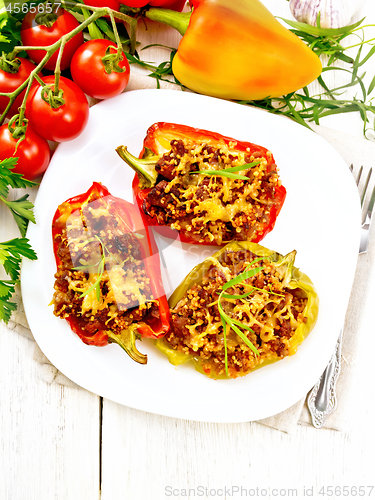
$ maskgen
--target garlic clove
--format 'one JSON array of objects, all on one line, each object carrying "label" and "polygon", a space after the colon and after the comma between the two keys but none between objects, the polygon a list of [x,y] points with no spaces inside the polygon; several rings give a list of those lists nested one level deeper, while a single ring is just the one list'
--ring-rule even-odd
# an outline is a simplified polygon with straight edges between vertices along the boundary
[{"label": "garlic clove", "polygon": [[289,2],[291,13],[296,20],[302,22],[315,26],[317,25],[317,17],[320,11],[320,24],[322,28],[339,28],[351,24],[351,21],[355,15],[363,6],[366,0],[290,0]]}]

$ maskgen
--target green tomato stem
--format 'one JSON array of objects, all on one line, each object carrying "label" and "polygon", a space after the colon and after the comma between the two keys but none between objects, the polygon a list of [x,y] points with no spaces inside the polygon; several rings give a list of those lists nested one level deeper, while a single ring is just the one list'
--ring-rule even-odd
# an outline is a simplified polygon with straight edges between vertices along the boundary
[{"label": "green tomato stem", "polygon": [[110,18],[117,45],[117,53],[118,59],[116,59],[116,62],[122,60],[122,45],[118,32],[114,18],[113,13],[114,12],[110,12]]},{"label": "green tomato stem", "polygon": [[66,36],[61,37],[61,44],[59,50],[58,56],[55,67],[55,74],[54,91],[54,95],[58,95],[59,91],[59,84],[61,73],[61,61],[66,42]]},{"label": "green tomato stem", "polygon": [[1,58],[0,59],[0,69],[8,73],[15,74],[18,72],[21,63],[19,59],[16,58],[12,59],[7,58],[7,57],[4,51],[3,50]]},{"label": "green tomato stem", "polygon": [[46,13],[42,12],[44,13],[40,13],[35,16],[35,22],[40,26],[45,26],[49,28],[53,26],[53,25],[56,21],[58,17],[55,13]]},{"label": "green tomato stem", "polygon": [[32,83],[33,79],[31,77],[28,82],[27,88],[21,105],[19,109],[19,117],[18,122],[19,126],[22,126],[24,120],[24,116],[26,108],[26,102]]},{"label": "green tomato stem", "polygon": [[42,80],[38,74],[36,74],[35,73],[34,78],[41,86],[44,86],[45,84],[43,80]]}]

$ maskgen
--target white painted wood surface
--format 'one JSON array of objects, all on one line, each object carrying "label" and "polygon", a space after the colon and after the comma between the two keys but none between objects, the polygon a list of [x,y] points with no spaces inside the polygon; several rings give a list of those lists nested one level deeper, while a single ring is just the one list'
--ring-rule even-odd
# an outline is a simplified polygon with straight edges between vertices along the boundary
[{"label": "white painted wood surface", "polygon": [[[374,342],[373,309],[375,301],[375,280],[373,272],[369,277],[367,298],[361,310],[360,325],[360,361],[354,373],[356,389],[348,403],[346,432],[339,432],[297,426],[294,432],[287,435],[256,423],[225,425],[199,423],[168,418],[135,410],[104,400],[101,419],[101,398],[79,388],[75,389],[47,383],[40,379],[39,366],[33,359],[33,342],[0,325],[0,500],[94,500],[100,497],[104,500],[163,500],[167,498],[273,498],[279,496],[287,498],[323,498],[318,491],[323,487],[333,487],[332,498],[355,497],[375,498],[375,491],[366,487],[375,485],[373,461],[375,409],[372,386],[375,375],[373,359]],[[152,22],[146,30],[140,26],[139,40],[176,46],[179,36],[171,30],[164,31]],[[353,114],[328,119],[322,124],[360,136],[361,123]],[[0,209],[0,241],[16,236],[18,232],[3,205]],[[265,5],[276,15],[290,17],[286,0],[264,0]],[[363,12],[369,21],[375,24],[375,6],[373,0],[368,0]],[[165,49],[154,49],[149,60],[166,60]],[[369,81],[375,73],[375,61],[365,67]],[[364,495],[360,494],[359,486],[364,486]]]}]

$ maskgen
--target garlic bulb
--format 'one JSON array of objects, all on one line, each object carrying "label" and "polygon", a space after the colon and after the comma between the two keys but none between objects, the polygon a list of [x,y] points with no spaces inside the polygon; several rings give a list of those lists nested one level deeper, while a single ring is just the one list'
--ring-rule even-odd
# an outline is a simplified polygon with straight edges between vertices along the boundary
[{"label": "garlic bulb", "polygon": [[346,26],[350,24],[353,17],[362,7],[366,0],[290,0],[289,2],[291,12],[296,20],[315,26],[318,14],[320,11],[320,24],[322,28],[338,28]]}]

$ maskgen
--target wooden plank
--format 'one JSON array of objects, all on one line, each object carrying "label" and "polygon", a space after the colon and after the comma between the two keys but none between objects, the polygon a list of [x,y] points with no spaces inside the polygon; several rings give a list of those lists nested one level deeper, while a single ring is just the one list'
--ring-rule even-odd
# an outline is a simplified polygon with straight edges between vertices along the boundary
[{"label": "wooden plank", "polygon": [[98,498],[99,494],[100,398],[80,388],[76,389],[62,386],[56,383],[49,384],[39,378],[40,365],[32,359],[34,342],[11,331],[0,325],[0,426],[1,430],[0,445],[0,498],[7,500],[33,500],[71,499],[90,500]]},{"label": "wooden plank", "polygon": [[[42,367],[33,358],[35,342],[10,330],[1,321],[0,329],[0,498],[6,500],[37,500],[67,499],[92,500],[99,497],[100,451],[100,398],[82,389],[63,386],[56,383],[49,384],[41,379]],[[0,242],[20,235],[9,213],[5,206],[0,206]],[[10,196],[14,197],[16,193],[12,192]]]},{"label": "wooden plank", "polygon": [[[303,498],[304,488],[313,488],[316,499],[317,489],[323,486],[356,486],[373,484],[373,470],[370,458],[375,435],[372,424],[375,413],[373,404],[369,414],[362,414],[361,426],[352,423],[347,434],[333,431],[298,426],[293,434],[287,435],[255,423],[233,424],[211,424],[192,422],[154,415],[124,407],[104,400],[103,419],[103,437],[102,500],[144,499],[161,500],[168,498],[225,498],[219,490],[234,489],[235,495],[226,494],[226,498],[274,498],[271,490],[279,491],[279,496],[293,498],[292,491],[288,497],[281,490],[298,490],[294,498]],[[266,490],[266,494],[249,494],[255,489]]]}]

